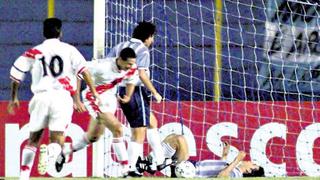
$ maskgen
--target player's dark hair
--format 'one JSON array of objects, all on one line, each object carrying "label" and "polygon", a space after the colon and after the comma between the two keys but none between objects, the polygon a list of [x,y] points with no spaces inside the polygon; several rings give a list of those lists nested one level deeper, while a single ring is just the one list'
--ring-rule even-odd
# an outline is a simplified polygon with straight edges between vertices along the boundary
[{"label": "player's dark hair", "polygon": [[133,35],[132,33],[132,37],[140,40],[143,42],[150,37],[154,35],[156,31],[156,27],[153,23],[145,21],[142,21],[141,23],[140,21],[134,30]]},{"label": "player's dark hair", "polygon": [[135,51],[131,48],[127,47],[127,48],[122,49],[120,53],[120,55],[121,59],[125,61],[129,58],[136,58],[136,56]]},{"label": "player's dark hair", "polygon": [[259,169],[254,169],[250,172],[252,173],[243,173],[243,177],[264,177],[265,176],[264,169],[263,167],[259,167]]},{"label": "player's dark hair", "polygon": [[53,38],[57,38],[59,37],[61,32],[62,22],[60,19],[56,18],[48,18],[44,20],[43,25],[43,33],[44,37],[48,39]]}]

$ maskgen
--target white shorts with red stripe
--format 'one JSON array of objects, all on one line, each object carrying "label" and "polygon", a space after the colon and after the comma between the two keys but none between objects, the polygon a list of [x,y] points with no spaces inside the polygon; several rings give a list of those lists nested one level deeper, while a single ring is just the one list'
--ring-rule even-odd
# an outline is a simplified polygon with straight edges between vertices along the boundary
[{"label": "white shorts with red stripe", "polygon": [[85,90],[82,92],[83,102],[89,113],[94,119],[96,119],[98,115],[98,113],[110,113],[115,114],[118,104],[118,102],[115,94],[112,93],[108,91],[104,92],[98,96],[100,96],[101,103],[99,104],[96,103],[96,101],[87,95],[88,91],[86,90]]},{"label": "white shorts with red stripe", "polygon": [[54,90],[50,91],[47,91],[36,93],[31,100],[29,104],[30,121],[29,125],[29,129],[32,133],[48,127],[50,131],[60,131],[64,132],[67,127],[71,122],[73,110],[73,101],[70,95],[70,93],[64,90]]}]

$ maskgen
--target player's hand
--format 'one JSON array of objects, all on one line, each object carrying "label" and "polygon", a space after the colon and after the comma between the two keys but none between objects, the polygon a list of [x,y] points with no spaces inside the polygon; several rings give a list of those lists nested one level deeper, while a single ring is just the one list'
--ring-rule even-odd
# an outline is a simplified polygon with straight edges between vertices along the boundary
[{"label": "player's hand", "polygon": [[154,99],[155,97],[156,103],[160,103],[161,102],[163,98],[162,97],[159,93],[157,93],[153,95]]},{"label": "player's hand", "polygon": [[14,115],[15,113],[15,108],[19,108],[20,106],[19,100],[17,99],[13,100],[14,101],[10,100],[8,106],[7,105],[7,110],[9,114]]},{"label": "player's hand", "polygon": [[85,106],[84,105],[81,101],[76,101],[75,103],[74,101],[73,108],[78,112],[85,112],[86,110]]},{"label": "player's hand", "polygon": [[227,157],[228,154],[230,149],[230,144],[228,142],[224,141],[223,142],[223,148],[222,157]]},{"label": "player's hand", "polygon": [[125,104],[129,102],[131,98],[129,96],[125,95],[122,97],[118,95],[117,96],[118,100],[120,103]]},{"label": "player's hand", "polygon": [[98,93],[94,93],[92,94],[95,99],[95,104],[100,105],[102,105],[102,102]]},{"label": "player's hand", "polygon": [[237,158],[242,161],[245,157],[246,155],[247,154],[243,151],[240,151],[238,154]]}]

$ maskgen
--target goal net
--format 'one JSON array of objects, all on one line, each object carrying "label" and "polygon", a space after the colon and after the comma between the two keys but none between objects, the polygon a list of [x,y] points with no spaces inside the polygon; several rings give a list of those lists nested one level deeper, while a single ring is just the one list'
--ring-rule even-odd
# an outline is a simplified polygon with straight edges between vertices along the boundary
[{"label": "goal net", "polygon": [[[303,175],[320,176],[320,125],[319,121],[320,61],[319,29],[320,25],[320,3],[315,0],[225,0],[206,1],[202,0],[139,0],[135,1],[117,0],[104,0],[104,13],[105,31],[99,34],[105,39],[102,57],[115,45],[129,39],[137,22],[144,20],[153,22],[157,27],[154,46],[150,49],[152,65],[150,69],[152,73],[151,78],[155,86],[165,99],[161,104],[152,103],[152,108],[158,120],[160,133],[162,138],[171,133],[183,134],[188,138],[191,160],[219,159],[222,151],[222,140],[231,143],[231,150],[227,160],[232,160],[240,150],[247,153],[246,160],[251,160],[264,168],[267,176],[298,176]],[[117,165],[110,149],[110,134],[106,130],[104,150],[104,172],[111,177]],[[127,139],[130,137],[129,127],[125,126]],[[127,124],[120,111],[118,115],[126,126]],[[145,154],[149,151],[147,143],[144,147]]]}]

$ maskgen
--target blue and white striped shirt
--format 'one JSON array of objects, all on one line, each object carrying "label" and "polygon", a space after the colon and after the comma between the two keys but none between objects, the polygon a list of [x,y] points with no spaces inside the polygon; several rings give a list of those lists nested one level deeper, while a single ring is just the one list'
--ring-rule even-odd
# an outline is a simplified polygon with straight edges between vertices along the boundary
[{"label": "blue and white striped shirt", "polygon": [[[120,54],[121,50],[127,47],[128,47],[132,48],[135,52],[137,57],[136,60],[136,62],[138,69],[145,69],[148,76],[150,77],[150,73],[149,69],[150,63],[150,53],[148,47],[146,47],[142,41],[138,39],[132,38],[128,41],[120,43],[113,48],[112,49],[107,55],[107,57],[118,57]],[[140,79],[138,80],[136,86],[140,86],[143,85],[143,84]]]},{"label": "blue and white striped shirt", "polygon": [[[199,161],[194,164],[196,168],[196,177],[202,178],[217,177],[222,170],[228,166],[228,164],[226,161],[222,160],[202,160],[204,161]],[[237,167],[231,171],[230,176],[232,178],[241,178],[242,176],[242,174]]]}]

